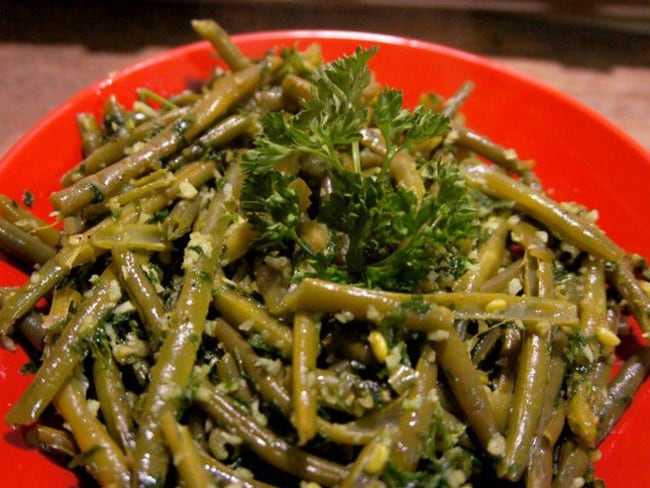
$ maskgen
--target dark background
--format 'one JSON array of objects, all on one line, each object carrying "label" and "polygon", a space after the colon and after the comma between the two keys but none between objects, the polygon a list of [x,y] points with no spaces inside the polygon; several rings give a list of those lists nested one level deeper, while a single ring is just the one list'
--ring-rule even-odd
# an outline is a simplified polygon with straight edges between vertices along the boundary
[{"label": "dark background", "polygon": [[370,31],[425,39],[487,56],[563,90],[594,108],[616,123],[638,141],[650,149],[650,0],[609,1],[597,0],[548,1],[500,0],[325,0],[315,1],[245,0],[91,1],[44,2],[0,0],[0,153],[4,152],[30,126],[50,110],[80,89],[110,72],[155,52],[197,40],[189,25],[191,18],[213,17],[231,33],[288,28],[320,28]]}]

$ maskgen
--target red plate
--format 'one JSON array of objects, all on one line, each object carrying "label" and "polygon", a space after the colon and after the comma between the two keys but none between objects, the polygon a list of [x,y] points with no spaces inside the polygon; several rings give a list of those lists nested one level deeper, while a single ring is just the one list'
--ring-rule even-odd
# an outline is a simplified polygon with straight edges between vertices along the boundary
[{"label": "red plate", "polygon": [[[381,48],[370,64],[380,82],[404,90],[407,103],[414,104],[420,92],[429,90],[450,96],[465,79],[476,83],[475,91],[463,108],[470,126],[506,146],[515,148],[522,158],[537,160],[536,169],[548,191],[557,199],[578,201],[600,212],[600,225],[626,250],[650,256],[650,227],[647,223],[650,207],[647,185],[650,181],[650,154],[613,125],[592,111],[559,92],[477,56],[421,41],[380,35],[333,31],[279,31],[240,35],[234,38],[244,52],[252,56],[260,55],[273,46],[307,45],[319,41],[327,60],[353,51],[357,45],[377,45]],[[51,211],[47,196],[59,187],[59,177],[80,159],[80,144],[74,114],[84,111],[99,114],[106,96],[115,93],[124,104],[131,104],[136,88],[147,87],[164,94],[173,94],[193,80],[206,78],[215,64],[213,51],[206,42],[199,42],[152,57],[93,85],[73,97],[30,130],[0,162],[0,192],[20,200],[25,189],[34,193],[35,212],[44,217]],[[650,451],[646,444],[650,436],[650,382],[646,382],[614,432],[601,447],[603,457],[597,464],[597,475],[605,479],[609,487],[650,486],[650,472],[647,468]],[[34,450],[25,447],[20,434],[0,422],[0,471],[3,483],[25,487],[54,487],[75,486],[79,483],[74,476]],[[2,419],[31,379],[18,373],[27,358],[21,350],[16,353],[0,350],[0,415]],[[26,278],[0,260],[0,285],[21,284]]]}]

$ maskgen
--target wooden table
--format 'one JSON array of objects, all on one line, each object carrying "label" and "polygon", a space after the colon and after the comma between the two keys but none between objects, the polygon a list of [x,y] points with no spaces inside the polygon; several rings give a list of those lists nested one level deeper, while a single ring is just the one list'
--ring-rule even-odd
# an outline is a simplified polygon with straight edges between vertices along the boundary
[{"label": "wooden table", "polygon": [[396,8],[393,2],[319,2],[266,1],[202,2],[68,2],[51,6],[35,2],[6,2],[0,0],[0,136],[0,154],[4,153],[37,120],[80,89],[110,72],[152,54],[197,39],[189,25],[190,18],[214,17],[231,32],[287,28],[332,28],[371,31],[427,39],[490,57],[515,70],[529,75],[574,97],[608,118],[641,144],[650,150],[650,28],[618,26],[597,27],[555,15],[551,17],[534,12],[494,12],[469,8],[449,8],[420,1]]}]

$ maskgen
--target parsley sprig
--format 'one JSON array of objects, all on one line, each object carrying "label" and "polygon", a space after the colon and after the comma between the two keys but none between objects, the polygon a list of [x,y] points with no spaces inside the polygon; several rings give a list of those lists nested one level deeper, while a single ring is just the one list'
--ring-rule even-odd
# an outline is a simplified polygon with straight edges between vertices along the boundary
[{"label": "parsley sprig", "polygon": [[[460,252],[459,243],[475,236],[478,230],[476,215],[462,177],[457,169],[449,165],[439,164],[437,177],[438,189],[437,194],[427,194],[419,204],[413,192],[395,187],[387,177],[364,177],[351,173],[344,173],[333,181],[333,193],[318,213],[318,219],[325,223],[331,228],[348,235],[349,241],[345,264],[351,281],[364,283],[368,286],[394,290],[412,291],[420,283],[431,278],[431,274],[458,277],[465,268],[467,258]],[[321,268],[320,273],[327,272]]]},{"label": "parsley sprig", "polygon": [[343,169],[338,150],[358,143],[361,138],[361,131],[368,123],[368,109],[363,99],[363,89],[369,85],[370,73],[367,63],[377,49],[357,49],[352,56],[344,56],[313,73],[314,90],[310,99],[302,101],[302,111],[293,116],[283,112],[271,112],[264,114],[261,120],[263,132],[254,142],[255,148],[246,155],[249,170],[256,173],[268,171],[279,162],[295,154],[311,155],[321,159],[325,163],[339,171]]},{"label": "parsley sprig", "polygon": [[[262,117],[262,132],[255,138],[254,147],[243,157],[247,176],[242,195],[242,207],[258,234],[255,245],[260,252],[278,251],[290,254],[301,276],[309,274],[328,279],[351,282],[384,289],[412,291],[425,281],[435,281],[438,275],[457,277],[465,268],[467,257],[461,250],[461,242],[476,237],[478,230],[478,218],[461,173],[449,164],[427,162],[427,181],[433,181],[430,190],[419,202],[412,191],[397,186],[388,173],[389,164],[399,151],[414,149],[419,143],[448,132],[448,118],[420,106],[412,110],[404,109],[401,91],[389,89],[382,90],[371,104],[364,98],[371,79],[368,62],[377,49],[357,49],[353,55],[343,57],[317,70],[312,74],[313,90],[309,100],[303,100],[299,113],[271,112]],[[307,216],[301,214],[298,194],[289,184],[298,176],[302,176],[312,184],[312,193],[316,195],[309,210],[309,218],[326,224],[332,236],[326,251],[316,253],[300,238],[299,225]],[[363,175],[360,170],[359,151],[362,129],[375,125],[381,132],[386,148],[382,170],[373,176]],[[301,164],[308,160],[331,180],[331,192],[320,196],[320,182],[312,175],[301,175]],[[287,161],[297,162],[297,172],[284,169]]]},{"label": "parsley sprig", "polygon": [[448,119],[442,114],[432,112],[431,110],[420,105],[411,111],[402,108],[403,104],[403,97],[402,92],[394,89],[387,89],[379,93],[376,101],[372,105],[375,123],[384,137],[386,148],[386,158],[383,166],[385,170],[399,150],[410,149],[417,144],[435,136],[444,135],[448,129]]}]

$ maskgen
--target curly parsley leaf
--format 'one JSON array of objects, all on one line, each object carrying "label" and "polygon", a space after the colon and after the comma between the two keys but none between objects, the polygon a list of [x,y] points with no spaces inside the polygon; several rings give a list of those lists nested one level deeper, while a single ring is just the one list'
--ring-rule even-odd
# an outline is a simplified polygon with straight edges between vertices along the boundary
[{"label": "curly parsley leaf", "polygon": [[296,115],[279,112],[271,112],[264,115],[261,120],[263,130],[254,143],[255,147],[245,155],[244,162],[249,171],[258,173],[270,170],[278,162],[294,154],[310,154],[319,158],[331,167],[342,169],[338,154],[340,147],[348,147],[361,139],[361,130],[366,126],[368,119],[368,109],[363,99],[363,91],[370,83],[370,73],[367,64],[376,51],[375,47],[367,50],[358,48],[353,55],[343,57],[315,71],[312,76],[314,85],[311,98],[302,101],[302,110]]},{"label": "curly parsley leaf", "polygon": [[418,106],[412,111],[402,108],[403,102],[402,92],[394,89],[382,90],[372,105],[374,120],[385,140],[387,152],[386,159],[387,165],[399,150],[411,148],[415,145],[435,136],[444,135],[448,130],[448,119],[444,114],[436,113],[422,106]]},{"label": "curly parsley leaf", "polygon": [[317,218],[330,227],[347,235],[349,239],[348,250],[346,254],[346,269],[351,281],[362,282],[368,286],[392,290],[412,290],[433,274],[437,275],[448,274],[457,278],[465,269],[467,258],[458,248],[463,240],[476,238],[479,229],[477,212],[471,204],[468,190],[459,171],[450,165],[439,164],[436,177],[437,194],[427,194],[419,205],[412,191],[395,187],[388,178],[363,177],[352,173],[343,173],[334,180],[332,194],[322,207]]},{"label": "curly parsley leaf", "polygon": [[[420,106],[411,111],[402,108],[402,94],[395,90],[384,90],[372,105],[373,119],[386,141],[387,151],[384,170],[374,177],[360,174],[359,147],[362,129],[369,125],[369,109],[363,96],[371,78],[367,64],[376,49],[359,49],[354,54],[339,59],[312,73],[313,88],[311,97],[303,101],[301,111],[296,114],[273,112],[262,116],[263,131],[255,138],[253,149],[244,156],[244,167],[247,174],[242,196],[242,208],[258,233],[254,249],[264,252],[271,250],[292,251],[297,276],[315,275],[330,280],[351,282],[392,290],[413,290],[433,276],[459,276],[464,270],[468,258],[460,250],[461,241],[478,235],[478,215],[470,203],[470,197],[461,174],[449,165],[438,164],[428,170],[427,180],[436,190],[426,194],[420,203],[410,190],[397,187],[385,170],[394,155],[434,136],[444,134],[448,129],[448,118]],[[281,163],[292,160],[299,171],[305,155],[323,165],[323,172],[331,176],[331,191],[323,198],[316,198],[309,210],[309,217],[327,225],[332,237],[326,252],[315,253],[300,239],[299,226],[305,215],[301,214],[298,195],[289,185],[294,177],[280,172]],[[342,161],[351,157],[353,164],[352,172]]]},{"label": "curly parsley leaf", "polygon": [[292,243],[296,242],[305,247],[298,234],[297,228],[300,222],[299,196],[297,192],[288,186],[294,178],[281,172],[272,170],[264,174],[250,174],[247,179],[242,189],[242,208],[246,213],[250,222],[259,234],[255,241],[256,247],[263,251],[274,249],[285,249]]}]

